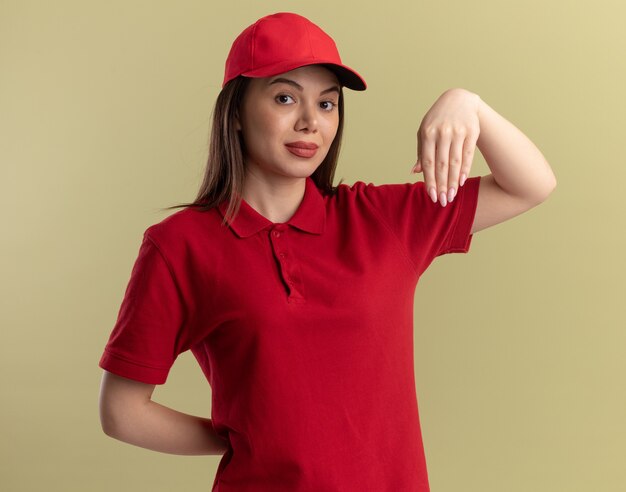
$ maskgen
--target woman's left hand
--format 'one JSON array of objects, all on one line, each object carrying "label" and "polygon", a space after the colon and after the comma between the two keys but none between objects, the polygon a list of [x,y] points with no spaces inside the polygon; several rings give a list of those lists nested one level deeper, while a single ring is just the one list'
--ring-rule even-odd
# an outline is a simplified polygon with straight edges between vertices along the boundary
[{"label": "woman's left hand", "polygon": [[480,97],[476,94],[460,88],[446,90],[424,116],[418,131],[417,162],[412,172],[423,172],[425,187],[431,199],[436,203],[438,198],[442,206],[453,200],[459,186],[463,185],[469,174],[477,141],[480,133],[478,112]]}]

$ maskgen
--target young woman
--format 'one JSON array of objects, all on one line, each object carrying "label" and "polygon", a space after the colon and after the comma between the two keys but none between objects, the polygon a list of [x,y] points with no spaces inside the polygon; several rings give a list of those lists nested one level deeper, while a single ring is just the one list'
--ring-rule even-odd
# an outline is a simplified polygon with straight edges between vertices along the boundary
[{"label": "young woman", "polygon": [[[343,87],[361,91],[367,87],[359,74],[342,63],[332,38],[306,18],[289,12],[266,16],[244,30],[234,42],[227,60],[223,86],[214,111],[210,152],[205,178],[195,201],[146,230],[116,322],[98,365],[105,370],[101,388],[100,415],[104,432],[111,437],[156,451],[186,455],[222,454],[212,491],[429,491],[414,381],[413,340],[414,291],[420,275],[438,255],[468,251],[474,233],[515,216],[543,202],[555,187],[555,176],[541,153],[522,133],[473,93],[459,88],[444,92],[425,115],[418,132],[418,158],[414,171],[423,173],[424,182],[376,185],[363,183],[332,185],[341,141],[343,118]],[[185,414],[151,401],[155,384],[163,384],[178,354],[191,349],[212,389],[211,419]],[[469,178],[475,145],[485,157],[492,174]]]}]

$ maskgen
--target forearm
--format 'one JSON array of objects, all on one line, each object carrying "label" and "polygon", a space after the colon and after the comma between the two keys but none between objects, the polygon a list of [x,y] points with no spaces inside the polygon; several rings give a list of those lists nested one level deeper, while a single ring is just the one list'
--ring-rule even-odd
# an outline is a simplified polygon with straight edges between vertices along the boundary
[{"label": "forearm", "polygon": [[115,424],[106,434],[116,439],[141,447],[160,452],[181,455],[222,455],[227,449],[227,442],[215,433],[210,419],[191,415],[180,412],[150,400],[131,409],[125,409],[124,415],[118,417]]},{"label": "forearm", "polygon": [[478,112],[480,129],[480,133],[476,144],[490,169],[494,179],[501,188],[511,195],[526,199],[530,202],[538,203],[544,200],[552,192],[556,185],[556,178],[549,164],[540,151],[533,142],[511,123],[500,115],[481,99]]}]

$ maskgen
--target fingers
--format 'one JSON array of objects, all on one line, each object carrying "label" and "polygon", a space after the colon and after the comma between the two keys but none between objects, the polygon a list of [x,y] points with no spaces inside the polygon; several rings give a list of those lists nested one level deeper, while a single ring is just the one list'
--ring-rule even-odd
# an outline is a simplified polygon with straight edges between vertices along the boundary
[{"label": "fingers", "polygon": [[418,131],[417,140],[417,159],[416,163],[412,169],[413,174],[414,173],[418,173],[422,171],[421,158],[421,133],[422,132]]},{"label": "fingers", "polygon": [[463,147],[463,152],[462,163],[460,171],[460,181],[459,183],[461,187],[469,175],[473,160],[474,152],[476,147],[476,143],[478,139],[478,134],[468,133],[466,136]]},{"label": "fingers", "polygon": [[470,172],[477,137],[462,130],[454,130],[447,125],[438,129],[432,127],[423,131],[421,135],[421,155],[418,161],[424,175],[425,188],[429,196],[434,203],[438,201],[444,207],[456,197],[459,187],[463,185]]},{"label": "fingers", "polygon": [[437,186],[435,174],[435,139],[433,133],[434,129],[427,129],[422,132],[421,163],[424,176],[425,189],[433,202],[437,203]]},{"label": "fingers", "polygon": [[446,206],[447,200],[448,188],[447,188],[450,148],[452,140],[452,133],[450,127],[443,127],[439,133],[439,136],[436,147],[435,170],[437,197],[442,206]]},{"label": "fingers", "polygon": [[448,170],[447,185],[447,198],[448,202],[452,202],[459,188],[460,172],[462,167],[463,149],[465,140],[463,134],[458,133],[453,140],[450,149],[450,158]]}]

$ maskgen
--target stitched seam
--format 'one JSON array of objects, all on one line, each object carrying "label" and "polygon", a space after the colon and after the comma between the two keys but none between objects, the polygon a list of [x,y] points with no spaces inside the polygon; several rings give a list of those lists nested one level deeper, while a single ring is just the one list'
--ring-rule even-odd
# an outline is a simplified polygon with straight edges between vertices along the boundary
[{"label": "stitched seam", "polygon": [[452,240],[456,237],[457,230],[459,226],[464,203],[465,199],[465,193],[463,193],[459,204],[458,202],[456,208],[456,213],[452,219],[454,222],[454,226],[449,232],[446,238],[445,243],[445,249],[442,249],[441,254],[445,254],[449,251],[451,251],[451,244]]},{"label": "stitched seam", "polygon": [[161,371],[169,369],[167,366],[157,366],[136,361],[112,352],[108,349],[105,349],[105,351],[110,357],[121,360],[128,363],[138,366],[153,369],[159,370]]},{"label": "stitched seam", "polygon": [[[475,219],[475,214],[476,210],[477,200],[473,211],[466,211],[465,208],[466,194],[464,191],[461,195],[461,199],[457,206],[457,211],[456,215],[454,219],[455,223],[454,227],[451,232],[446,239],[446,247],[441,254],[446,254],[456,252],[464,252],[464,248],[453,248],[451,245],[452,240],[456,237],[458,228],[459,228],[463,218],[465,214],[473,213]],[[480,177],[477,183],[480,184]],[[471,233],[471,224],[469,233]],[[473,234],[469,234],[470,237]],[[472,222],[473,225],[473,219]]]},{"label": "stitched seam", "polygon": [[255,67],[255,56],[254,49],[256,42],[256,31],[258,23],[254,25],[251,35],[252,41],[250,44],[250,54],[252,62],[252,66]]}]

